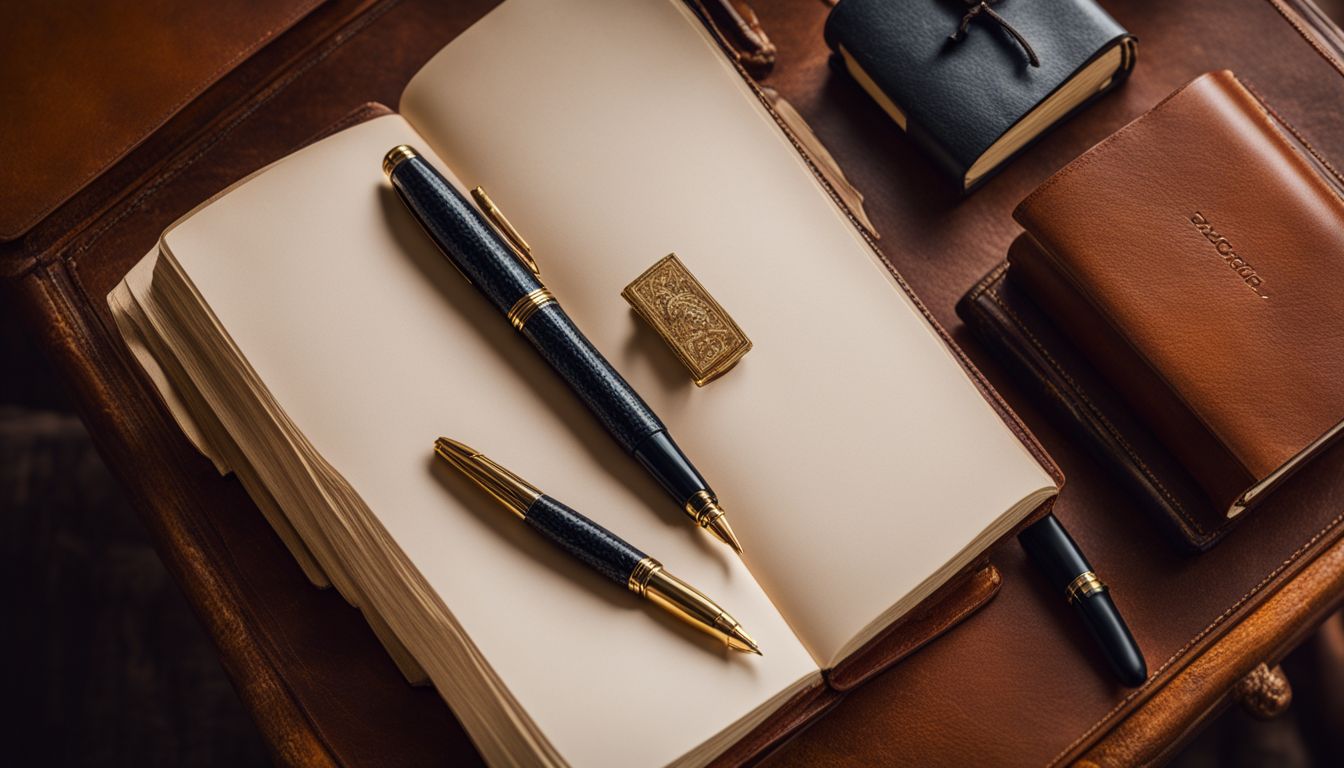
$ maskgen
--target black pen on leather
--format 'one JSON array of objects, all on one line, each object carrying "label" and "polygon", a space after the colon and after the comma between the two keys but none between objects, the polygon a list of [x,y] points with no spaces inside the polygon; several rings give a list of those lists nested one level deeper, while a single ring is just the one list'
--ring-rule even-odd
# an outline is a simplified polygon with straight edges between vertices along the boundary
[{"label": "black pen on leather", "polygon": [[699,629],[722,640],[733,650],[761,655],[759,647],[734,618],[702,593],[666,571],[660,563],[593,521],[556,500],[469,446],[449,438],[438,437],[434,451],[552,543],[608,578]]},{"label": "black pen on leather", "polygon": [[478,187],[473,194],[505,233],[502,237],[460,193],[414,149],[400,144],[385,155],[382,167],[398,195],[451,263],[522,333],[628,453],[635,457],[695,523],[741,553],[741,548],[712,489],[673,440],[666,427],[643,400],[581,332],[543,283],[526,245]]},{"label": "black pen on leather", "polygon": [[1076,543],[1052,513],[1019,533],[1019,540],[1029,555],[1042,570],[1051,584],[1072,604],[1095,641],[1100,645],[1109,665],[1121,683],[1130,687],[1138,687],[1147,679],[1146,663],[1136,642],[1110,596],[1108,588],[1098,577]]}]

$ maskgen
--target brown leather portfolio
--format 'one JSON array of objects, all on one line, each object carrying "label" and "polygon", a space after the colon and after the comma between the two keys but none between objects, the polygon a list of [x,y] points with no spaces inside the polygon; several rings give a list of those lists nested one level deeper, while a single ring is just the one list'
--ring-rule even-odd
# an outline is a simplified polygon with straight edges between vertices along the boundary
[{"label": "brown leather portfolio", "polygon": [[1332,442],[1344,417],[1338,340],[1344,326],[1344,305],[1327,279],[1344,255],[1344,183],[1337,171],[1228,70],[1203,74],[1069,164],[1024,200],[1014,214],[1027,230],[1010,247],[1005,281],[999,267],[958,306],[963,317],[1037,385],[1054,394],[1083,441],[1192,547],[1207,547],[1239,516]]},{"label": "brown leather portfolio", "polygon": [[[767,81],[805,117],[864,197],[887,258],[1057,460],[1070,480],[1055,509],[1106,580],[1150,662],[1150,680],[1134,691],[1116,686],[1066,604],[1049,590],[1012,540],[989,554],[1001,578],[995,600],[814,717],[829,701],[797,701],[772,730],[740,743],[743,756],[782,743],[767,760],[778,765],[964,764],[1035,765],[1088,759],[1100,765],[1154,762],[1173,752],[1201,720],[1228,702],[1235,683],[1263,662],[1273,664],[1339,603],[1344,592],[1344,543],[1340,543],[1344,452],[1334,448],[1309,463],[1212,550],[1191,558],[1172,551],[1119,487],[958,322],[953,307],[959,297],[1002,258],[1018,231],[1010,210],[1049,175],[1201,72],[1230,67],[1254,86],[1325,158],[1344,158],[1344,135],[1335,106],[1344,101],[1344,38],[1309,5],[1283,0],[1192,0],[1186,3],[1107,2],[1106,9],[1141,40],[1139,62],[1128,84],[1051,133],[966,201],[940,192],[937,173],[854,83],[829,70],[821,30],[828,8],[822,3],[757,0],[751,4],[778,53]],[[470,743],[434,690],[408,687],[359,614],[333,593],[314,590],[236,481],[222,478],[179,434],[120,344],[102,298],[168,225],[219,189],[289,152],[367,101],[394,102],[411,73],[494,4],[484,0],[446,6],[429,0],[330,1],[233,67],[126,155],[0,251],[5,291],[71,387],[102,453],[141,507],[158,547],[219,646],[223,663],[282,763],[315,765],[436,764],[474,760]]]},{"label": "brown leather portfolio", "polygon": [[1141,417],[1202,486],[1214,506],[1230,517],[1242,512],[1335,433],[1344,416],[1344,359],[1338,345],[1344,330],[1344,296],[1331,285],[1344,257],[1344,204],[1338,188],[1343,182],[1306,151],[1231,72],[1224,70],[1199,77],[1065,167],[1026,199],[1013,214],[1028,232],[1010,257],[1011,268],[1055,319],[1117,387],[1131,410]]}]

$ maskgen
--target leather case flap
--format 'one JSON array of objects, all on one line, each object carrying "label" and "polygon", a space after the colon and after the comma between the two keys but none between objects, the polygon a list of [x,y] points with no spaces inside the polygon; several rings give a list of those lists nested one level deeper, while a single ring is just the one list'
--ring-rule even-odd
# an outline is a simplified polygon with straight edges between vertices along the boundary
[{"label": "leather case flap", "polygon": [[714,759],[710,765],[714,768],[729,768],[755,762],[812,722],[841,700],[842,694],[820,682],[813,687],[799,693],[770,717]]},{"label": "leather case flap", "polygon": [[[1035,303],[1008,279],[1009,267],[1005,261],[977,284],[958,305],[958,313],[1005,365],[1031,387],[1073,434],[1126,489],[1131,497],[1183,548],[1205,550],[1227,532],[1234,521],[1216,511],[1186,470],[1136,418],[1114,389],[1080,354]],[[1025,235],[1014,242],[1012,248],[1034,247]]]},{"label": "leather case flap", "polygon": [[0,89],[0,158],[0,241],[16,239],[141,142],[210,85],[321,4],[322,0],[273,0],[264,4],[231,0],[185,3],[162,0],[130,3],[96,0],[78,3],[51,2],[9,3],[0,8]]}]

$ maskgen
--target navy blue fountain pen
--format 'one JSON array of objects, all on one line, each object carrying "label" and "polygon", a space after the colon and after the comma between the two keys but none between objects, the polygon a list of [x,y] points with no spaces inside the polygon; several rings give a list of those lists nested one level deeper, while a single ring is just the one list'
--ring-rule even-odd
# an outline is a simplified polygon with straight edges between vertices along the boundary
[{"label": "navy blue fountain pen", "polygon": [[[413,149],[401,144],[387,153],[382,166],[395,191],[447,258],[529,341],[627,452],[637,459],[693,521],[741,553],[740,546],[712,489],[669,435],[668,430],[637,393],[584,336],[543,283],[526,246],[504,219],[495,221],[508,237],[508,241],[439,173]],[[488,212],[493,207],[478,188],[474,194]]]},{"label": "navy blue fountain pen", "polygon": [[527,524],[554,544],[607,578],[625,587],[700,630],[722,640],[731,650],[761,655],[759,647],[734,618],[702,593],[666,571],[660,563],[593,521],[542,492],[532,485],[469,446],[444,436],[435,441],[435,453],[487,492]]},{"label": "navy blue fountain pen", "polygon": [[1109,594],[1108,588],[1098,577],[1076,543],[1052,513],[1019,533],[1020,543],[1054,587],[1062,593],[1081,618],[1089,633],[1099,645],[1117,679],[1126,686],[1137,687],[1147,680],[1147,671],[1145,661],[1137,644]]}]

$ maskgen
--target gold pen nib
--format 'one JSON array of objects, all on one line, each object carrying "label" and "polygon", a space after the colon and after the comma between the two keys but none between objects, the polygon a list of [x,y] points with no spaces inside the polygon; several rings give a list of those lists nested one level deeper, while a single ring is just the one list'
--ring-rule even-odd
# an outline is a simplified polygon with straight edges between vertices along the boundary
[{"label": "gold pen nib", "polygon": [[720,514],[719,516],[706,524],[704,527],[719,539],[733,548],[736,553],[742,553],[742,548],[726,519],[726,516]]},{"label": "gold pen nib", "polygon": [[712,494],[706,490],[699,490],[683,505],[686,512],[698,526],[707,530],[719,539],[733,548],[736,553],[742,553],[742,548],[726,519],[724,511]]}]

